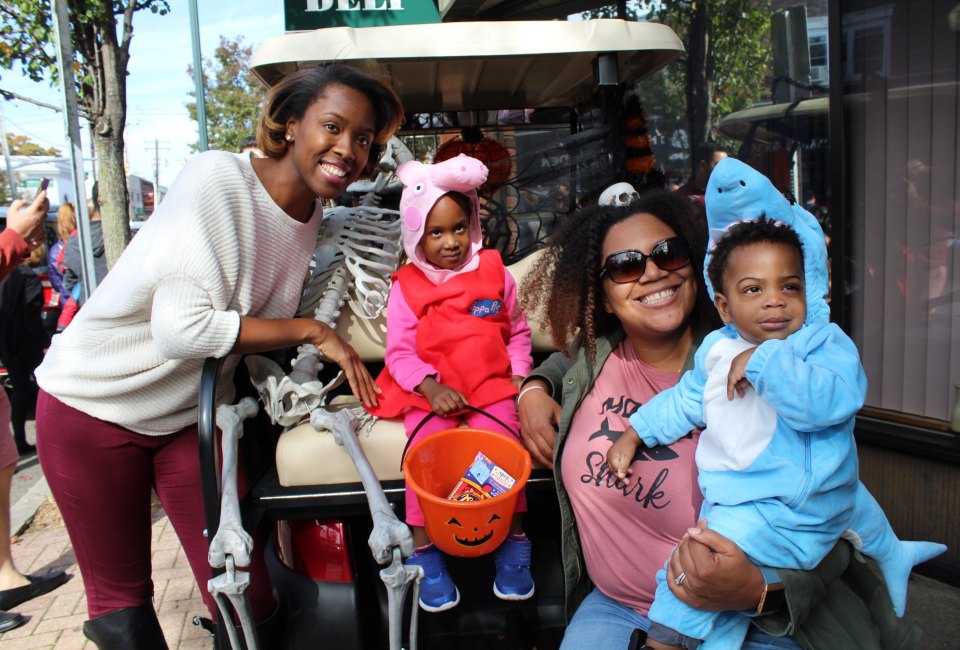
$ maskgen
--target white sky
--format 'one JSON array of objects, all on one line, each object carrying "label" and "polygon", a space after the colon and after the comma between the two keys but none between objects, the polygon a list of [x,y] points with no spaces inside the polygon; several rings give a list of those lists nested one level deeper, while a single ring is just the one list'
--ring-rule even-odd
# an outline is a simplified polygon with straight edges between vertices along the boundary
[{"label": "white sky", "polygon": [[[197,124],[189,118],[186,105],[195,86],[186,69],[193,63],[188,0],[170,0],[170,13],[162,17],[146,11],[137,12],[134,17],[127,94],[128,110],[126,132],[127,158],[130,172],[152,181],[154,177],[154,141],[159,145],[160,185],[169,187],[179,170],[191,154],[189,145],[198,141]],[[284,30],[283,0],[197,0],[200,31],[201,56],[210,59],[222,35],[232,40],[242,35],[244,43],[255,46],[268,37],[282,34]],[[2,104],[4,126],[8,132],[26,136],[40,145],[57,147],[66,156],[69,152],[64,119],[60,113],[19,100],[11,100]],[[61,92],[47,82],[33,83],[16,69],[0,71],[0,88],[50,104],[61,105]],[[89,154],[87,123],[81,119],[80,125],[85,156]]]}]

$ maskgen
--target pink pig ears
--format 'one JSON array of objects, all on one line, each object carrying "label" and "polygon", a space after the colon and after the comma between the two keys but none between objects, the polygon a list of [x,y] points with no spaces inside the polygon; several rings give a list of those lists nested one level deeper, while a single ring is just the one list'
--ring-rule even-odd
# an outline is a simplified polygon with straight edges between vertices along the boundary
[{"label": "pink pig ears", "polygon": [[422,219],[419,210],[415,207],[410,206],[402,214],[403,224],[409,232],[417,232],[420,228]]}]

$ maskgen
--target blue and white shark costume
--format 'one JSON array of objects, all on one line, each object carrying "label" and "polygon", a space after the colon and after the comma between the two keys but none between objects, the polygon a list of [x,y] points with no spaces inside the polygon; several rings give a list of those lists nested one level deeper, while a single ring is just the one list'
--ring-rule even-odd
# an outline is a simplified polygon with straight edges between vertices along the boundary
[{"label": "blue and white shark costume", "polygon": [[[829,323],[827,257],[823,233],[815,218],[796,204],[791,204],[761,173],[729,157],[715,166],[708,183],[705,202],[712,242],[717,240],[734,224],[764,216],[791,226],[802,242],[807,308],[804,326],[784,340],[768,340],[757,346],[745,370],[750,384],[743,398],[726,399],[727,374],[734,356],[754,345],[743,340],[731,323],[707,336],[695,356],[695,365],[674,388],[660,393],[630,417],[630,423],[647,446],[671,444],[695,427],[704,427],[695,453],[704,500],[700,516],[707,518],[709,528],[734,541],[756,565],[806,570],[815,567],[842,536],[879,563],[898,616],[903,614],[908,576],[913,566],[947,550],[941,543],[899,541],[876,500],[858,479],[858,461],[853,433],[854,417],[865,400],[866,380],[855,343],[835,324]],[[738,613],[698,611],[680,602],[666,586],[662,569],[649,619],[691,638],[705,640],[701,648],[740,648],[751,619]],[[706,279],[711,299],[714,290]]]}]

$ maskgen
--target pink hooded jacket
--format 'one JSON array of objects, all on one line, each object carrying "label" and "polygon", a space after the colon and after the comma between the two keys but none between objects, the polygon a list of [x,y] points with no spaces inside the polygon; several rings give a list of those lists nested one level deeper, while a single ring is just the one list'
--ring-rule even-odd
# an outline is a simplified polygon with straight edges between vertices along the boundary
[{"label": "pink hooded jacket", "polygon": [[[418,161],[409,161],[400,165],[395,172],[404,185],[399,206],[402,220],[402,240],[404,249],[411,262],[421,269],[430,280],[439,285],[454,275],[476,269],[479,263],[478,253],[482,247],[482,235],[479,217],[479,202],[476,189],[488,179],[488,168],[478,160],[461,154],[454,158],[434,164],[426,165]],[[451,191],[458,192],[468,197],[473,205],[470,217],[470,251],[463,265],[453,270],[442,269],[428,262],[419,245],[423,234],[428,214],[441,196]]]}]

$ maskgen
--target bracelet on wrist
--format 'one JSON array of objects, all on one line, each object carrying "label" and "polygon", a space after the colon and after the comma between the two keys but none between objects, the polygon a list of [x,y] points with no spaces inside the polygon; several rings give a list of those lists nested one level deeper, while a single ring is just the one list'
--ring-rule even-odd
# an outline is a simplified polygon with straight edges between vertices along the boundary
[{"label": "bracelet on wrist", "polygon": [[519,407],[520,400],[526,392],[533,390],[547,390],[544,386],[537,384],[533,384],[522,389],[518,394],[515,401],[518,409]]}]

